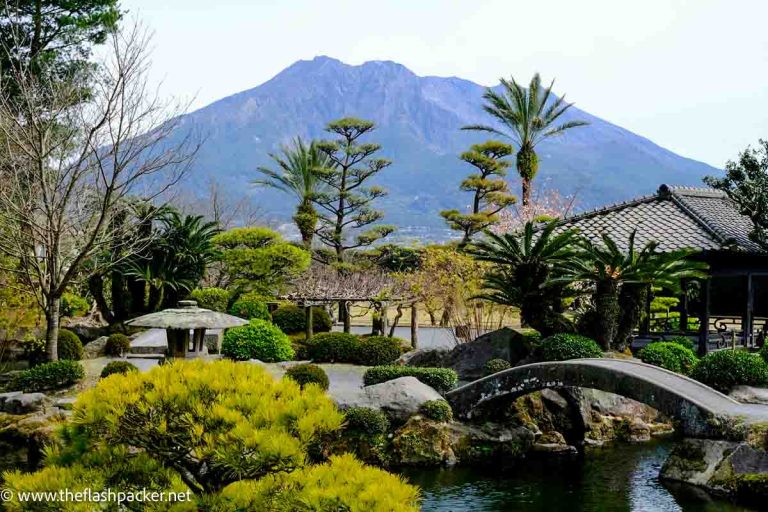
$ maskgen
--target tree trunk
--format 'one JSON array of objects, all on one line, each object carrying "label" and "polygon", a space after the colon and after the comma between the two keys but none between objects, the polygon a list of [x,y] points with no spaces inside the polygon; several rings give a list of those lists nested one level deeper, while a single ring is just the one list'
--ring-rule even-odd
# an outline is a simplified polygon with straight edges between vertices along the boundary
[{"label": "tree trunk", "polygon": [[623,351],[631,341],[632,331],[638,324],[640,319],[641,308],[644,303],[647,292],[647,285],[643,284],[624,284],[621,289],[619,296],[620,318],[618,324],[617,332],[614,343],[617,351]]},{"label": "tree trunk", "polygon": [[104,295],[104,289],[103,276],[99,274],[91,274],[88,279],[88,285],[89,291],[94,298],[98,309],[105,321],[110,324],[114,323],[115,318]]},{"label": "tree trunk", "polygon": [[298,207],[293,219],[300,233],[303,245],[307,250],[311,250],[315,230],[318,218],[317,213],[309,200],[304,200]]},{"label": "tree trunk", "polygon": [[522,182],[522,202],[523,206],[527,206],[531,203],[532,182],[538,170],[538,158],[533,148],[528,143],[524,143],[517,153],[516,162],[516,166]]},{"label": "tree trunk", "polygon": [[604,280],[597,283],[594,297],[594,301],[597,314],[597,341],[604,350],[610,350],[612,344],[615,338],[620,310],[618,300],[618,286],[616,281],[612,280]]},{"label": "tree trunk", "polygon": [[48,299],[48,303],[46,307],[45,315],[46,319],[46,356],[48,361],[54,361],[58,360],[58,338],[59,330],[60,308],[60,297]]},{"label": "tree trunk", "polygon": [[305,312],[305,319],[306,323],[305,332],[305,337],[308,342],[313,336],[313,311],[312,306],[306,305],[304,306]]},{"label": "tree trunk", "polygon": [[528,206],[531,201],[531,189],[532,187],[531,180],[523,178],[522,181],[522,206]]},{"label": "tree trunk", "polygon": [[413,350],[417,349],[418,343],[418,303],[414,303],[411,308],[411,316],[410,331],[411,343]]},{"label": "tree trunk", "polygon": [[399,321],[403,315],[402,305],[398,304],[396,311],[396,315],[390,327],[388,336],[391,338],[394,337],[395,330],[398,325]]},{"label": "tree trunk", "polygon": [[339,301],[339,313],[340,319],[343,323],[343,333],[351,333],[351,317],[348,310],[348,303],[345,301]]}]

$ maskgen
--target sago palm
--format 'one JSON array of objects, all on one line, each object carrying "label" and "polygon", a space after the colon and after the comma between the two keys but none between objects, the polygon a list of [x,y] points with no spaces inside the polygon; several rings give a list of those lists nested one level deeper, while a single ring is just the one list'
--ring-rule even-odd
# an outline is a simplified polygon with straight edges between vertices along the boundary
[{"label": "sago palm", "polygon": [[[681,280],[689,278],[704,278],[707,265],[689,258],[697,251],[685,249],[668,252],[658,252],[658,243],[651,241],[639,250],[635,246],[636,230],[629,235],[626,250],[622,250],[608,234],[601,235],[601,243],[595,243],[582,239],[582,252],[571,260],[568,271],[558,279],[570,282],[581,282],[593,285],[593,300],[596,312],[596,338],[606,351],[613,345],[617,348],[622,348],[636,319],[635,312],[644,289],[649,285],[660,286],[675,291],[680,289]],[[624,292],[624,304],[620,304],[620,292]],[[622,322],[622,317],[628,321]]]},{"label": "sago palm", "polygon": [[543,140],[561,134],[571,128],[587,125],[585,121],[574,120],[556,124],[559,119],[573,104],[565,102],[565,96],[557,97],[552,94],[553,80],[548,87],[542,87],[540,75],[536,73],[533,77],[527,90],[513,79],[501,79],[502,92],[498,93],[489,87],[483,97],[486,102],[483,109],[497,120],[505,129],[499,129],[485,125],[472,125],[462,128],[466,130],[477,130],[491,132],[511,139],[518,147],[516,166],[522,182],[522,201],[524,206],[530,204],[532,182],[539,168],[538,157],[535,151],[536,145]]},{"label": "sago palm", "polygon": [[481,298],[500,304],[516,306],[520,308],[522,322],[541,331],[546,335],[553,329],[563,296],[564,284],[553,281],[575,255],[577,247],[575,231],[569,230],[559,233],[554,233],[558,223],[552,222],[539,231],[533,222],[528,222],[521,233],[511,233],[501,234],[487,233],[487,238],[479,241],[466,250],[477,259],[494,264],[491,270],[484,277],[484,292]]},{"label": "sago palm", "polygon": [[318,219],[317,213],[313,206],[313,200],[323,187],[323,182],[318,179],[318,170],[330,168],[332,164],[326,153],[320,151],[314,141],[307,144],[300,138],[296,138],[292,147],[283,146],[280,154],[273,154],[269,155],[278,167],[277,171],[264,167],[260,167],[256,170],[263,174],[265,178],[252,181],[254,184],[274,188],[296,196],[298,200],[296,212],[293,219],[296,224],[305,247],[310,249]]}]

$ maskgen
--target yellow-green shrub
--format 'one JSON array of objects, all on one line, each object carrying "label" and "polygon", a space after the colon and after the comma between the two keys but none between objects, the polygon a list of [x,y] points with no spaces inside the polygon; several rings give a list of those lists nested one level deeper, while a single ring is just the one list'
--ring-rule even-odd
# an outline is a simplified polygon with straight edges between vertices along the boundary
[{"label": "yellow-green shrub", "polygon": [[225,488],[217,501],[221,512],[249,510],[269,512],[284,512],[301,510],[314,511],[383,512],[417,512],[419,508],[419,493],[417,488],[406,483],[403,478],[363,464],[350,454],[332,457],[328,463],[311,466],[289,473],[272,474],[257,481],[240,481]]}]

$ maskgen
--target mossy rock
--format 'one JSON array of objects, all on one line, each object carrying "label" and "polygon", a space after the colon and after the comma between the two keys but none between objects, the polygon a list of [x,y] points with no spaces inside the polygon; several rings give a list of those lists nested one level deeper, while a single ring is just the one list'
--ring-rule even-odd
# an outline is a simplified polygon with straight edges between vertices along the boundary
[{"label": "mossy rock", "polygon": [[455,462],[455,455],[451,446],[451,440],[447,424],[418,417],[413,417],[404,426],[397,431],[392,441],[393,452],[398,463],[404,465],[429,466]]}]

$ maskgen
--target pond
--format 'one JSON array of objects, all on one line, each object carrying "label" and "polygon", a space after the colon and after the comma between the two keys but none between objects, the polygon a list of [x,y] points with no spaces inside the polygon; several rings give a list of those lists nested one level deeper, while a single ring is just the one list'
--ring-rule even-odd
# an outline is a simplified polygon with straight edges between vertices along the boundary
[{"label": "pond", "polygon": [[441,469],[410,469],[403,472],[408,479],[423,488],[423,512],[537,512],[566,510],[570,512],[611,512],[615,511],[644,512],[744,512],[753,510],[715,499],[693,486],[662,484],[658,478],[659,471],[673,445],[669,439],[634,445],[620,445],[591,451],[581,456],[565,459],[528,460],[508,470],[467,468]]}]

